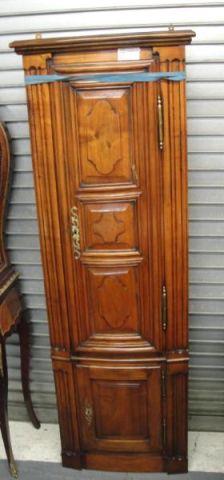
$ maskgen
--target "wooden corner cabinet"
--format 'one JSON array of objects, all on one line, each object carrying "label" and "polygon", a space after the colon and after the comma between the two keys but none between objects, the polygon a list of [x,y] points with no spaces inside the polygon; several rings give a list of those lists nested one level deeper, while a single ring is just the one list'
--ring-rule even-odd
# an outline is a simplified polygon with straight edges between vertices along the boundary
[{"label": "wooden corner cabinet", "polygon": [[[187,384],[188,362],[187,295],[188,285],[187,250],[187,182],[185,88],[185,45],[190,43],[195,32],[170,30],[166,32],[135,33],[97,36],[19,41],[11,44],[18,54],[23,54],[24,68],[28,84],[27,89],[34,173],[50,331],[52,359],[56,385],[63,465],[68,467],[130,472],[187,472]],[[169,78],[167,72],[172,72],[177,79]]]}]

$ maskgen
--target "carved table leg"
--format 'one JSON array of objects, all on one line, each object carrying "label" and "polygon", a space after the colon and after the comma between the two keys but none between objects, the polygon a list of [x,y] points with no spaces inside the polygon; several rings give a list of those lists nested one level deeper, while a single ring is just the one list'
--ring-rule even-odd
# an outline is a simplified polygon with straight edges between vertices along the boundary
[{"label": "carved table leg", "polygon": [[23,319],[19,324],[17,328],[19,336],[20,341],[21,363],[21,375],[23,394],[29,417],[34,427],[38,429],[40,428],[40,423],[35,414],[33,407],[30,393],[29,388],[29,370],[30,362],[29,339],[29,324]]},{"label": "carved table leg", "polygon": [[4,444],[9,465],[10,473],[14,478],[18,478],[18,474],[16,464],[14,458],[11,444],[9,427],[8,416],[8,407],[7,403],[8,399],[8,381],[7,362],[6,357],[5,344],[3,340],[1,340],[0,347],[0,424],[2,436]]}]

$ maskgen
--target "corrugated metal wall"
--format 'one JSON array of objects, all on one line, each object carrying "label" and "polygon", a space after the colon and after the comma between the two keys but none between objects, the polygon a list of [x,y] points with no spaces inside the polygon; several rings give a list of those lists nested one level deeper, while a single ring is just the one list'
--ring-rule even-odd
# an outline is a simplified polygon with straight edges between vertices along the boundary
[{"label": "corrugated metal wall", "polygon": [[[171,24],[178,27],[195,29],[197,36],[192,45],[187,47],[187,95],[189,171],[190,239],[190,339],[191,359],[189,401],[191,428],[212,429],[224,429],[224,6],[224,2],[185,1],[181,3],[177,1],[123,0],[101,0],[76,2],[67,0],[50,2],[29,0],[0,0],[0,119],[6,122],[11,135],[15,164],[12,190],[6,228],[7,240],[11,261],[21,273],[20,285],[26,301],[26,314],[32,323],[32,368],[31,372],[33,399],[42,420],[54,421],[56,417],[55,398],[49,353],[49,342],[38,234],[32,172],[26,102],[21,58],[8,49],[9,42],[16,39],[32,38],[36,32],[41,32],[43,36],[57,36],[118,31],[128,31],[166,28]],[[11,415],[17,419],[26,418],[20,391],[17,340],[16,335],[9,343],[8,351],[10,370],[10,395]]]}]

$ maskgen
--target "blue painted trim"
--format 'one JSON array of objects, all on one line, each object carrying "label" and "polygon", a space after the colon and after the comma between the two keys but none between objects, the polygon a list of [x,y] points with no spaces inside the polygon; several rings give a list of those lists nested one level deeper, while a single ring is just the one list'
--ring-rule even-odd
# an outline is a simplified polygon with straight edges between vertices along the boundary
[{"label": "blue painted trim", "polygon": [[25,77],[25,81],[26,85],[33,85],[38,84],[51,83],[57,81],[81,81],[98,82],[107,83],[138,82],[151,82],[160,80],[183,81],[186,77],[185,72],[179,71],[181,72],[152,72],[127,73],[109,74],[100,74],[78,75],[59,75],[55,74],[49,75],[31,75]]}]

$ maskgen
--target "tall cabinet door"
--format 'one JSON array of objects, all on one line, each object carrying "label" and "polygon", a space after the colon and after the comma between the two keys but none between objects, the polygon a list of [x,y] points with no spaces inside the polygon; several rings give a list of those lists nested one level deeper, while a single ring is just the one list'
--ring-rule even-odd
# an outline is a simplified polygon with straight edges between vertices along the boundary
[{"label": "tall cabinet door", "polygon": [[148,452],[161,455],[163,446],[162,423],[161,365],[151,367],[107,368],[93,366],[87,367],[77,366],[77,382],[79,394],[79,411],[81,439],[83,450],[88,450],[118,452]]},{"label": "tall cabinet door", "polygon": [[[161,316],[161,297],[163,277],[162,206],[161,168],[157,137],[157,97],[158,87],[157,83],[139,84],[128,83],[122,84],[84,84],[71,82],[61,86],[60,94],[63,102],[64,117],[63,121],[66,152],[64,159],[69,200],[69,217],[65,220],[71,223],[72,239],[69,243],[70,250],[67,255],[66,276],[69,280],[70,327],[72,334],[72,347],[74,352],[111,352],[122,354],[130,352],[151,353],[161,352],[163,347],[163,338]],[[68,240],[66,236],[65,249],[68,248]]]}]

